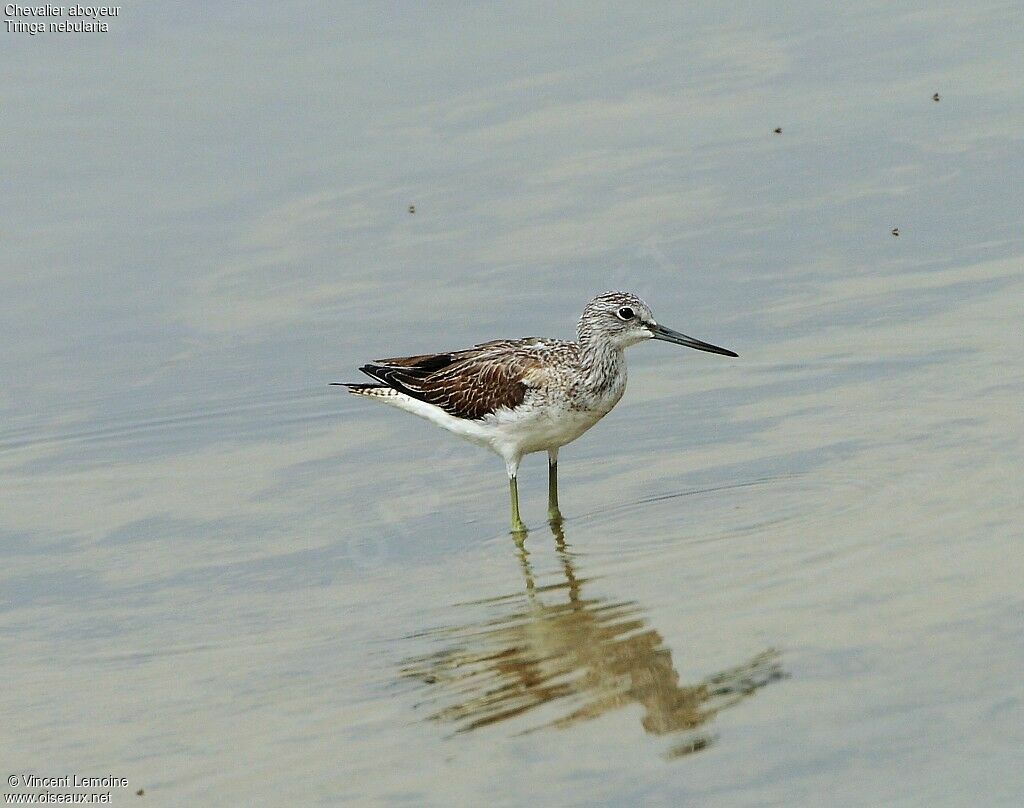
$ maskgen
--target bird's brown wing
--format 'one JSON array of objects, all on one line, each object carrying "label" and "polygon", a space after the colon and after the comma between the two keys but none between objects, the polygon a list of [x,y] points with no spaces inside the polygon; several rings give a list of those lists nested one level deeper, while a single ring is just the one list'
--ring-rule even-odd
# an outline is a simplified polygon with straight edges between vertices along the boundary
[{"label": "bird's brown wing", "polygon": [[464,351],[377,360],[360,368],[364,373],[398,391],[439,407],[454,417],[473,420],[482,418],[502,408],[512,409],[522,403],[530,387],[537,386],[542,374],[540,357],[520,341],[495,341]]}]

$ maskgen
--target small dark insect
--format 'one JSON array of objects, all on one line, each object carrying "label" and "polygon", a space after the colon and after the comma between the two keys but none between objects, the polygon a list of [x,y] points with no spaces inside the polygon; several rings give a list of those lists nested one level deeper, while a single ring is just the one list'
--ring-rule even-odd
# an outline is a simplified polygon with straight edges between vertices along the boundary
[{"label": "small dark insect", "polygon": [[780,134],[782,133],[782,129],[781,127],[777,127],[772,131],[776,134]]},{"label": "small dark insect", "polygon": [[415,214],[415,205],[410,205],[408,208],[408,212],[411,214]]},{"label": "small dark insect", "polygon": [[932,99],[932,100],[936,102],[940,101],[940,96],[937,92],[933,94]]},{"label": "small dark insect", "polygon": [[898,227],[894,227],[893,229],[892,227],[891,233],[894,237],[898,237],[900,235]]},{"label": "small dark insect", "polygon": [[144,789],[139,788],[136,792],[136,796],[143,796],[145,792]]}]

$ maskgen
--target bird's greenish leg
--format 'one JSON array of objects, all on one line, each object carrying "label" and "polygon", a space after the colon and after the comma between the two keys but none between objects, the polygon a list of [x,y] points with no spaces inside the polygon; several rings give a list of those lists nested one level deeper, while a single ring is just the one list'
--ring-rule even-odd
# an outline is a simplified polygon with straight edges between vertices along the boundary
[{"label": "bird's greenish leg", "polygon": [[510,476],[509,482],[511,505],[511,529],[514,534],[526,533],[526,527],[520,517],[518,496],[517,481],[516,476]]},{"label": "bird's greenish leg", "polygon": [[563,519],[559,509],[558,501],[557,478],[557,465],[558,449],[549,450],[548,479],[548,519],[550,523],[560,524]]},{"label": "bird's greenish leg", "polygon": [[511,530],[513,534],[522,534],[524,537],[527,529],[520,516],[519,507],[517,481],[517,475],[518,469],[521,459],[521,455],[515,454],[505,455],[506,468],[509,479],[509,484],[511,508]]}]

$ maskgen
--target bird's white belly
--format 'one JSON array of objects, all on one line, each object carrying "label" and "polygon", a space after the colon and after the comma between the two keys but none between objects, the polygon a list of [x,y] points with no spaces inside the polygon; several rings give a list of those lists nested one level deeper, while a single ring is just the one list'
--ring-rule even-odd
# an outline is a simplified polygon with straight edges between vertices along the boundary
[{"label": "bird's white belly", "polygon": [[495,448],[502,453],[500,444],[513,445],[520,453],[525,454],[560,447],[576,439],[600,420],[604,413],[596,412],[567,411],[558,413],[540,412],[521,415],[502,424],[501,419],[495,424],[494,437]]},{"label": "bird's white belly", "polygon": [[562,406],[543,405],[535,407],[523,406],[515,410],[496,413],[488,419],[493,430],[491,447],[500,454],[505,454],[509,448],[518,454],[526,454],[558,448],[575,440],[592,427],[611,410],[621,397],[624,389],[624,385],[595,400],[585,409]]}]

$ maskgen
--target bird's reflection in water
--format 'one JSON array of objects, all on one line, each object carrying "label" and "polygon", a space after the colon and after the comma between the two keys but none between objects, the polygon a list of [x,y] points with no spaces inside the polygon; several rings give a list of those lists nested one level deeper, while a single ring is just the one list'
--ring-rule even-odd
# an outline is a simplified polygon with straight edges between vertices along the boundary
[{"label": "bird's reflection in water", "polygon": [[[777,651],[770,649],[737,666],[688,685],[681,685],[669,651],[658,632],[646,624],[641,607],[636,602],[584,596],[586,580],[577,576],[561,526],[552,526],[564,581],[537,587],[525,544],[518,542],[518,556],[525,582],[525,592],[484,601],[487,606],[504,609],[505,614],[489,620],[426,634],[448,646],[433,654],[405,661],[401,677],[422,682],[429,690],[421,706],[427,707],[433,720],[452,723],[458,732],[466,732],[535,712],[546,716],[523,732],[553,727],[566,728],[635,702],[643,707],[642,727],[651,734],[680,734],[667,756],[677,757],[704,749],[713,738],[700,729],[718,713],[784,676]],[[554,718],[540,708],[546,705],[556,713]]]}]

